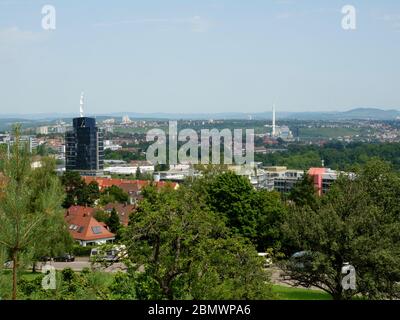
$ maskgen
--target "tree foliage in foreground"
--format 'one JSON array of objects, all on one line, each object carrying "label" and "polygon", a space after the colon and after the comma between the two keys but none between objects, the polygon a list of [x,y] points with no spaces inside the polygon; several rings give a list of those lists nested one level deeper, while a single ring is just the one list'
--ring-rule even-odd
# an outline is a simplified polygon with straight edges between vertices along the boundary
[{"label": "tree foliage in foreground", "polygon": [[250,240],[256,246],[259,251],[265,251],[269,248],[273,248],[279,249],[281,244],[281,224],[286,213],[286,209],[281,200],[279,193],[265,190],[255,190],[251,184],[247,177],[237,175],[230,171],[213,175],[194,181],[191,187],[195,189],[198,194],[204,194],[206,203],[212,211],[220,213],[225,220],[227,225],[233,232],[242,236]]},{"label": "tree foliage in foreground", "polygon": [[1,166],[4,183],[1,190],[0,209],[0,249],[4,249],[13,262],[12,271],[12,298],[17,299],[17,271],[20,266],[22,255],[38,253],[40,245],[48,245],[55,242],[62,232],[67,232],[64,223],[61,205],[64,195],[58,177],[48,171],[52,164],[44,163],[44,168],[36,170],[31,168],[31,158],[26,146],[19,140],[20,130],[18,126],[14,130],[15,141],[9,157],[6,153],[1,155]]},{"label": "tree foliage in foreground", "polygon": [[176,191],[169,187],[158,190],[152,186],[144,188],[143,198],[136,213],[132,216],[125,240],[132,268],[131,271],[137,282],[137,295],[139,299],[266,299],[271,297],[268,274],[262,269],[262,262],[253,246],[239,236],[232,236],[220,217],[211,211],[204,202],[201,196],[189,188],[183,186]]},{"label": "tree foliage in foreground", "polygon": [[[346,177],[342,177],[322,200],[318,207],[314,209],[308,206],[297,208],[288,215],[284,227],[284,233],[288,239],[297,249],[306,251],[304,258],[297,261],[289,260],[284,266],[287,274],[296,284],[308,287],[315,286],[327,291],[336,299],[349,299],[358,294],[371,299],[400,299],[400,205],[398,201],[400,197],[400,178],[385,163],[374,161],[367,164],[354,181]],[[356,290],[345,290],[342,286],[342,267],[346,263],[354,266],[356,271]]]}]

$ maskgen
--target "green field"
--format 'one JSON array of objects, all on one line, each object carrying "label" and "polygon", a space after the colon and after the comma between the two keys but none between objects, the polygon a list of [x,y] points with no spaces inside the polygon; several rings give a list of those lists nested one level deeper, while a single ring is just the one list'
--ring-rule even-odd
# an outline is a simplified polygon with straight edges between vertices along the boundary
[{"label": "green field", "polygon": [[328,294],[322,291],[307,289],[290,287],[278,285],[273,285],[272,290],[275,294],[278,300],[332,300],[332,297]]},{"label": "green field", "polygon": [[353,136],[357,135],[361,133],[361,129],[355,128],[347,128],[340,127],[336,128],[302,128],[298,131],[300,131],[300,137],[303,138],[335,138],[347,136]]}]

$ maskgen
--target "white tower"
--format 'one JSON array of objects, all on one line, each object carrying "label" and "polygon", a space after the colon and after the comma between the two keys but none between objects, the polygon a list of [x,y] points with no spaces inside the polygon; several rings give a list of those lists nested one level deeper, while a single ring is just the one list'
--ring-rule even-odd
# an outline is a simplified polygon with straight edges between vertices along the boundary
[{"label": "white tower", "polygon": [[273,104],[272,113],[272,136],[275,137],[276,135],[276,114],[275,103]]},{"label": "white tower", "polygon": [[84,117],[84,109],[83,111],[84,105],[84,92],[81,93],[80,102],[80,117]]}]

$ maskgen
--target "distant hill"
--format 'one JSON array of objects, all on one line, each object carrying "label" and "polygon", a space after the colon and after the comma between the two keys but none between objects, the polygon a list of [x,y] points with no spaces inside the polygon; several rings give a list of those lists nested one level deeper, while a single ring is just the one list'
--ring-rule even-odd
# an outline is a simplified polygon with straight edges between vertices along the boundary
[{"label": "distant hill", "polygon": [[394,120],[400,117],[400,111],[396,110],[384,110],[377,108],[356,108],[348,111],[340,112],[310,112],[292,113],[288,113],[287,116],[288,119],[308,120]]},{"label": "distant hill", "polygon": [[[277,112],[277,119],[316,120],[392,120],[400,118],[400,111],[396,110],[384,110],[377,108],[356,108],[348,111],[340,112]],[[108,117],[120,118],[126,114],[132,119],[165,119],[186,120],[190,119],[194,120],[223,119],[250,119],[259,120],[272,118],[272,112],[252,113],[240,113],[236,112],[218,113],[148,113],[126,112],[119,112],[107,114],[98,114],[94,116],[101,120]],[[43,122],[61,119],[68,120],[78,115],[70,113],[43,113],[41,114],[0,114],[0,122],[6,123],[15,122]]]},{"label": "distant hill", "polygon": [[342,116],[349,118],[356,119],[365,119],[384,120],[388,120],[395,119],[400,116],[400,112],[397,110],[383,110],[376,108],[358,108],[342,113]]}]

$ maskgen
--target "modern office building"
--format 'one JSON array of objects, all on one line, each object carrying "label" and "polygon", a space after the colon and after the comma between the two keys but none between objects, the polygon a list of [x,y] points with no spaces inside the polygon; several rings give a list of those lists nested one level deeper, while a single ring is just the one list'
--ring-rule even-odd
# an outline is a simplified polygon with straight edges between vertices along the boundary
[{"label": "modern office building", "polygon": [[96,120],[93,118],[83,116],[83,95],[81,98],[81,117],[73,119],[73,127],[71,131],[66,132],[65,139],[66,155],[65,153],[66,163],[66,171],[77,171],[82,175],[91,176],[95,176],[103,174],[104,162],[103,132],[96,126]]},{"label": "modern office building", "polygon": [[341,175],[349,177],[351,179],[355,179],[355,174],[353,173],[341,172],[329,169],[330,168],[309,168],[308,174],[312,179],[314,183],[315,188],[320,196],[328,192],[331,186],[338,178]]},{"label": "modern office building", "polygon": [[273,181],[273,189],[281,193],[289,193],[294,186],[304,175],[304,171],[300,170],[291,170],[286,167],[272,166],[274,167],[267,167],[265,168],[268,175],[269,179]]},{"label": "modern office building", "polygon": [[103,135],[103,133],[96,126],[95,118],[83,117],[73,119],[73,129],[67,132],[65,137],[66,155],[66,171],[78,171],[83,175],[97,175],[101,174],[104,167]]}]

